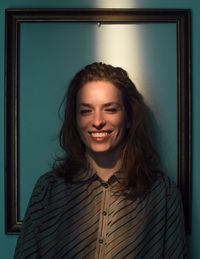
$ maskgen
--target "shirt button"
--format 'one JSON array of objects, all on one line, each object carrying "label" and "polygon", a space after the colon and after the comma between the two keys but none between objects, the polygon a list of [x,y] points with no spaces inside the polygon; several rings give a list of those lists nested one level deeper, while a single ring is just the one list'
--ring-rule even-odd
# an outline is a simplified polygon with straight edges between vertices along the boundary
[{"label": "shirt button", "polygon": [[108,188],[108,184],[106,183],[102,183],[102,186],[106,188]]},{"label": "shirt button", "polygon": [[103,240],[101,239],[99,239],[99,243],[102,244],[103,242]]},{"label": "shirt button", "polygon": [[106,213],[108,212],[104,211],[101,213],[105,216],[108,214]]}]

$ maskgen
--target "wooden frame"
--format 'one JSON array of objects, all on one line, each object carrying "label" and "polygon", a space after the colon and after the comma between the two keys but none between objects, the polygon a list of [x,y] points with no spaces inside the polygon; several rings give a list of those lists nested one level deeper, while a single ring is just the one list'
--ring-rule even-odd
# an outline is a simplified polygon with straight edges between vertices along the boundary
[{"label": "wooden frame", "polygon": [[191,58],[190,21],[190,10],[163,10],[141,9],[8,9],[6,12],[6,37],[5,60],[5,154],[5,179],[6,201],[6,234],[17,234],[20,230],[22,222],[19,219],[19,179],[18,162],[19,158],[18,149],[19,126],[18,117],[19,66],[19,36],[20,32],[19,27],[20,23],[39,22],[108,22],[121,23],[125,22],[156,23],[175,23],[177,30],[177,86],[178,98],[177,103],[178,119],[177,126],[178,130],[177,134],[178,144],[178,166],[177,183],[182,195],[185,218],[186,232],[191,234],[191,139]]}]

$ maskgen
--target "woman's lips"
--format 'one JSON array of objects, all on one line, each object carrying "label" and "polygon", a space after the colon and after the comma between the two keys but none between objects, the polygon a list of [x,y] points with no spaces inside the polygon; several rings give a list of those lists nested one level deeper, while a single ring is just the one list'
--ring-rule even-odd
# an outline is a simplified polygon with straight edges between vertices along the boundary
[{"label": "woman's lips", "polygon": [[94,131],[96,132],[90,132],[90,136],[92,139],[93,140],[97,142],[103,142],[109,138],[110,137],[110,133],[113,131],[98,131],[100,132]]}]

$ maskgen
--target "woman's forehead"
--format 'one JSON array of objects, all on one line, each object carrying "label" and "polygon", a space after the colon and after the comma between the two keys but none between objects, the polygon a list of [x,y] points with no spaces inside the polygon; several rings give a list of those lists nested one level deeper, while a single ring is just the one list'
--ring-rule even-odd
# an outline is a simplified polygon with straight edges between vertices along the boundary
[{"label": "woman's forehead", "polygon": [[122,100],[122,96],[121,92],[115,85],[108,81],[93,81],[95,82],[90,82],[86,84],[78,91],[77,96],[77,101],[80,102],[86,102],[100,101],[108,103],[113,102],[121,102]]}]

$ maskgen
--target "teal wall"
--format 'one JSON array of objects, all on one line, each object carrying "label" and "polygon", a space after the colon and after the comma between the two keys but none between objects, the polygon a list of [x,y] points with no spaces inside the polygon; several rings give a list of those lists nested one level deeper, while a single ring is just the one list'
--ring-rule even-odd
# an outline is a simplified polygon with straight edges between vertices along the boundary
[{"label": "teal wall", "polygon": [[61,125],[57,111],[69,81],[74,73],[86,64],[96,61],[100,61],[125,68],[141,93],[151,110],[156,130],[157,141],[163,169],[176,182],[177,173],[177,71],[176,23],[161,23],[114,24],[104,23],[99,27],[96,22],[88,23],[22,23],[20,29],[20,71],[19,102],[20,110],[19,114],[20,134],[19,143],[20,201],[20,219],[23,217],[33,186],[39,176],[49,170],[53,155],[60,152],[57,136]]},{"label": "teal wall", "polygon": [[[5,235],[4,200],[4,157],[3,153],[4,141],[4,46],[5,9],[8,8],[165,8],[175,8],[179,9],[183,8],[192,9],[192,65],[193,87],[193,161],[193,181],[192,204],[192,235],[188,236],[188,241],[190,253],[190,258],[200,258],[199,237],[200,239],[200,204],[198,200],[200,193],[199,185],[200,181],[199,171],[200,167],[200,161],[198,157],[200,153],[200,144],[198,131],[200,124],[199,110],[200,106],[199,102],[200,94],[198,85],[199,83],[198,78],[200,66],[200,53],[199,49],[200,43],[200,38],[199,27],[200,19],[199,15],[200,11],[200,2],[197,0],[170,0],[166,1],[154,0],[86,0],[83,1],[79,0],[58,0],[54,1],[40,0],[20,0],[16,1],[12,0],[1,0],[0,5],[0,95],[1,99],[0,104],[0,172],[0,204],[1,208],[0,219],[0,249],[4,259],[12,258],[16,242],[17,236],[13,235]],[[62,95],[62,88],[59,92],[48,93],[59,100]],[[48,148],[52,151],[57,148],[53,140]],[[34,98],[38,96],[36,91],[31,92],[32,99],[30,100],[34,103]],[[85,63],[93,62],[92,57],[88,59],[87,55],[84,60]],[[26,58],[28,54],[26,47],[24,47],[23,57]],[[26,113],[25,113],[20,123],[23,124],[23,119],[25,120]],[[56,79],[51,74],[52,78],[47,80],[54,80],[56,84]],[[50,114],[49,111],[44,110],[43,109],[44,114]],[[57,59],[62,60],[63,57],[51,57]],[[63,74],[65,70],[61,71],[53,72]],[[43,151],[42,148],[39,152],[46,153],[45,147]],[[37,158],[34,157],[34,165],[36,164]],[[41,64],[40,70],[45,73]],[[24,105],[27,107],[32,105],[24,103]],[[48,163],[48,156],[44,162],[44,163]],[[72,73],[73,71],[73,67],[77,67],[72,63]],[[26,191],[26,181],[23,185]],[[22,101],[27,99],[21,96]],[[52,138],[56,137],[52,132]],[[21,143],[21,146],[25,145],[27,143]],[[47,169],[44,164],[43,170]],[[27,152],[27,159],[30,159]],[[85,53],[87,53],[87,49],[84,49]],[[26,60],[22,60],[26,65]],[[46,81],[48,77],[43,77]],[[61,82],[64,86],[66,82]],[[58,116],[52,112],[53,116]],[[48,142],[44,135],[44,140]],[[24,79],[24,83],[26,84],[26,79]],[[49,83],[47,81],[40,83]],[[50,98],[49,100],[50,104],[52,101]],[[23,30],[27,30],[24,26]],[[79,67],[83,67],[81,63]],[[33,142],[31,145],[37,144]],[[26,42],[27,39],[21,42]],[[28,73],[28,70],[23,74]],[[46,118],[50,120],[52,118]],[[35,132],[37,138],[37,132]],[[35,169],[37,172],[37,167]]]}]

